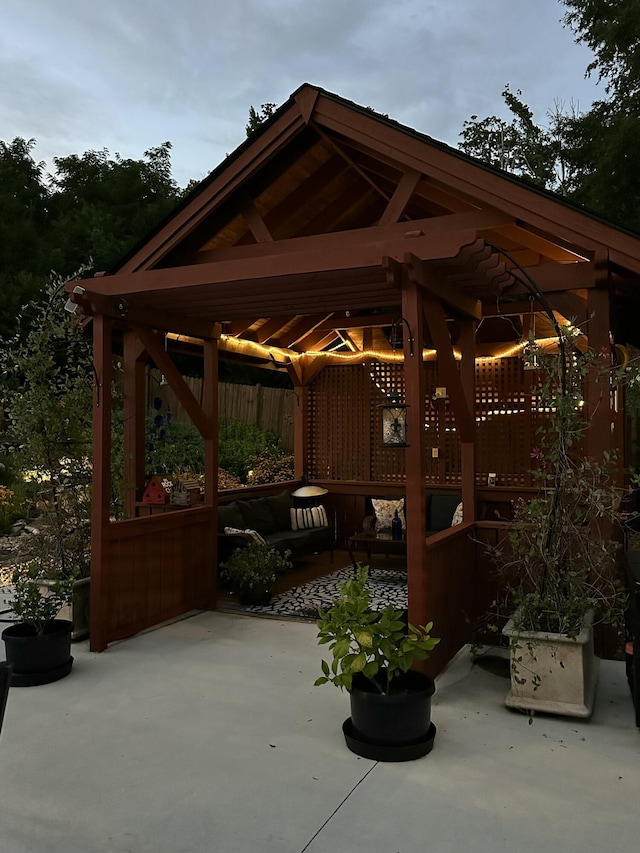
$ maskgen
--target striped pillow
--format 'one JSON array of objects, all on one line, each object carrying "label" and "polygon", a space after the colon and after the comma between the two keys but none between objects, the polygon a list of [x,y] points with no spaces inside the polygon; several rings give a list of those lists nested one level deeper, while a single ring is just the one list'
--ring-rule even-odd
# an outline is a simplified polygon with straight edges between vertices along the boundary
[{"label": "striped pillow", "polygon": [[322,505],[313,507],[297,508],[290,508],[291,524],[292,531],[298,530],[327,527],[328,523],[326,512],[324,507]]}]

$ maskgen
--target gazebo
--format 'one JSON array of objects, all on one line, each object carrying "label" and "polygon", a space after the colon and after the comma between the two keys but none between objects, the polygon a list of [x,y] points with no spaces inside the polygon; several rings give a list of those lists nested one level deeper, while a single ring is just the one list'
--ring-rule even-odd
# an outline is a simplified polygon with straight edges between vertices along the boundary
[{"label": "gazebo", "polygon": [[[469,621],[486,602],[488,586],[480,539],[490,539],[500,523],[476,518],[478,505],[499,510],[529,490],[530,454],[539,418],[522,349],[528,340],[551,346],[555,323],[577,325],[592,348],[620,355],[638,337],[633,320],[640,270],[640,238],[559,198],[330,92],[305,84],[181,203],[177,210],[110,272],[69,285],[72,298],[93,323],[95,379],[91,602],[91,649],[101,651],[111,642],[191,610],[216,607],[217,431],[217,358],[232,355],[288,371],[296,393],[295,426],[296,477],[326,487],[340,538],[350,534],[362,520],[367,496],[406,496],[409,619],[416,624],[432,618],[443,640],[429,664],[438,671],[468,639]],[[144,485],[145,364],[150,360],[160,369],[205,440],[205,501],[198,506],[140,515],[139,499]],[[125,519],[114,522],[109,519],[112,355],[115,338],[122,341],[125,421]],[[596,457],[624,442],[622,407],[616,395],[591,382],[586,398],[590,420],[586,452]],[[426,496],[435,490],[461,493],[464,523],[426,539]],[[200,346],[204,365],[203,402],[196,401],[170,356],[177,339]],[[380,405],[397,396],[407,405],[407,445],[389,447],[382,444]]]}]

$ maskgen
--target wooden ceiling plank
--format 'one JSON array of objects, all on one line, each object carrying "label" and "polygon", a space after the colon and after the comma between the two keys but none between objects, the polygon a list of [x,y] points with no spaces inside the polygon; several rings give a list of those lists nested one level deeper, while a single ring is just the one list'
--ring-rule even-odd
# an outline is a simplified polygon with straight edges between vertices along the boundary
[{"label": "wooden ceiling plank", "polygon": [[362,178],[371,186],[373,190],[387,202],[390,200],[390,195],[383,190],[376,182],[372,180],[368,174],[362,169],[358,165],[338,143],[319,126],[314,122],[313,126],[316,131],[326,143],[332,147],[348,164]]},{"label": "wooden ceiling plank", "polygon": [[301,318],[295,325],[283,332],[279,339],[279,345],[290,348],[301,339],[305,337],[311,332],[321,323],[329,318],[332,314],[328,314],[317,317],[309,317]]},{"label": "wooden ceiling plank", "polygon": [[335,341],[340,339],[341,336],[335,331],[331,333],[322,333],[315,331],[314,332],[297,342],[294,348],[301,352],[316,351],[320,351],[331,344]]},{"label": "wooden ceiling plank", "polygon": [[318,327],[316,331],[329,331],[334,329],[338,331],[351,329],[371,327],[375,328],[389,326],[398,319],[397,315],[385,314],[373,314],[364,316],[345,316],[341,318],[335,317]]},{"label": "wooden ceiling plank", "polygon": [[225,334],[233,336],[240,336],[249,329],[252,324],[253,323],[246,318],[243,319],[233,320],[225,327]]},{"label": "wooden ceiling plank", "polygon": [[260,328],[256,330],[256,338],[258,343],[265,344],[272,338],[277,337],[277,333],[295,318],[292,316],[281,317],[269,318]]}]

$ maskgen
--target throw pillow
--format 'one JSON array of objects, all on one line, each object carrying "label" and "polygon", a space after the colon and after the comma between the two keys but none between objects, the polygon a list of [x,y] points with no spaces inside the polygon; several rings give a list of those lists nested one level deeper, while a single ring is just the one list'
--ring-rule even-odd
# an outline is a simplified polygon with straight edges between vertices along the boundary
[{"label": "throw pillow", "polygon": [[240,535],[250,538],[258,544],[267,544],[265,539],[256,531],[252,529],[242,529],[230,527],[225,527],[224,530],[225,534]]},{"label": "throw pillow", "polygon": [[452,527],[462,523],[463,519],[463,504],[461,501],[457,506],[455,511],[453,517],[451,524]]},{"label": "throw pillow", "polygon": [[376,519],[376,529],[390,529],[396,510],[401,521],[403,531],[407,528],[404,513],[404,499],[400,499],[372,499],[372,503]]},{"label": "throw pillow", "polygon": [[300,530],[318,528],[328,526],[328,521],[325,509],[322,505],[302,508],[291,508],[290,513],[292,530]]}]

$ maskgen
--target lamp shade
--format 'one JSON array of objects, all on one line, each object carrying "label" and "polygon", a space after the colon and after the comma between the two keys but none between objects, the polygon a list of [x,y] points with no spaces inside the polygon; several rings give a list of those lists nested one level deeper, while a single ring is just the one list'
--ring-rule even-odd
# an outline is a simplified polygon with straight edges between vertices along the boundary
[{"label": "lamp shade", "polygon": [[310,498],[322,496],[328,493],[328,489],[319,486],[311,485],[306,485],[300,487],[291,494],[295,497],[306,498]]}]

